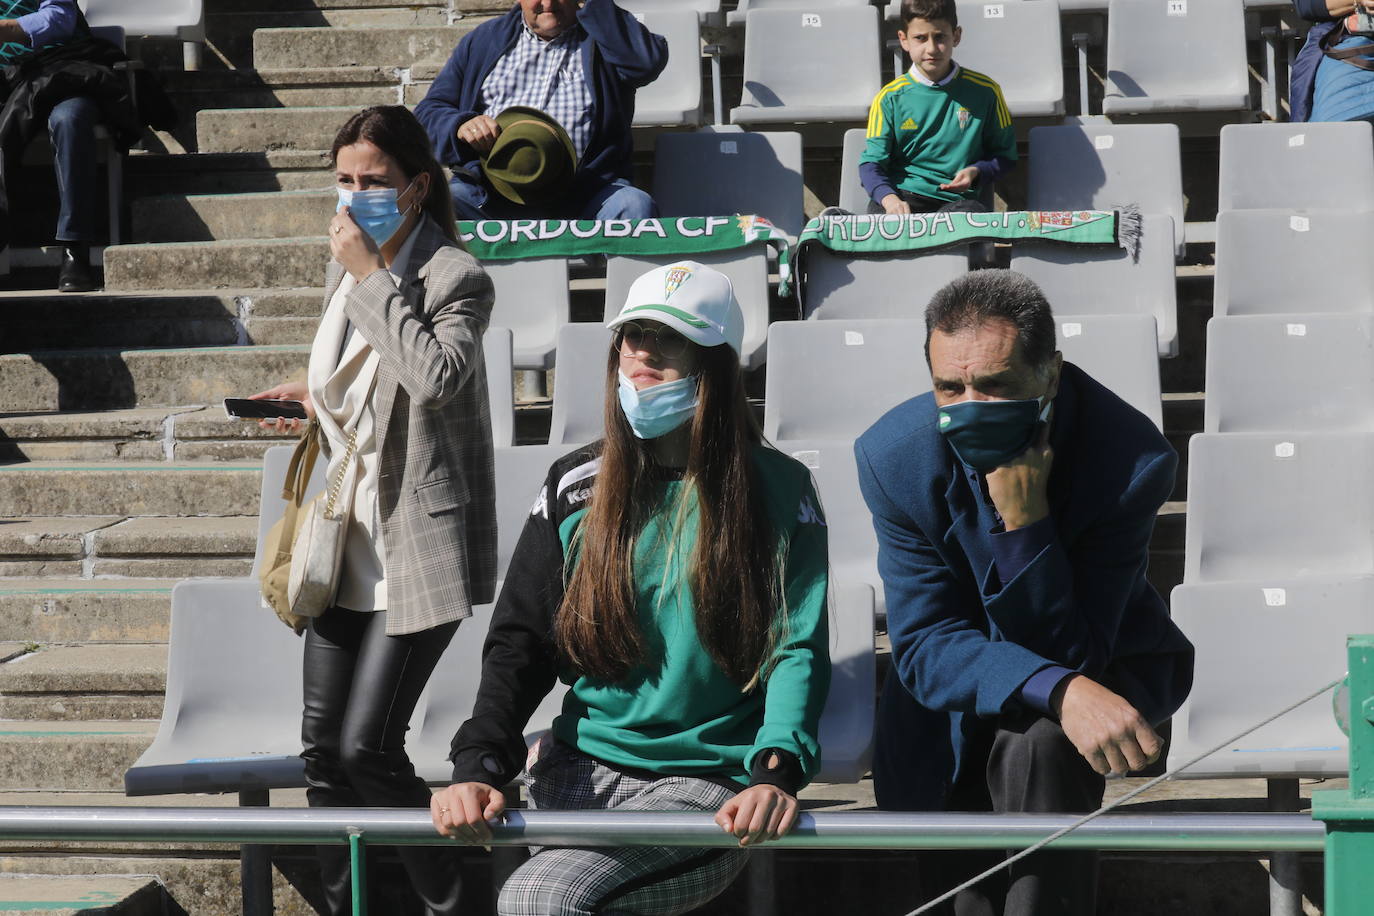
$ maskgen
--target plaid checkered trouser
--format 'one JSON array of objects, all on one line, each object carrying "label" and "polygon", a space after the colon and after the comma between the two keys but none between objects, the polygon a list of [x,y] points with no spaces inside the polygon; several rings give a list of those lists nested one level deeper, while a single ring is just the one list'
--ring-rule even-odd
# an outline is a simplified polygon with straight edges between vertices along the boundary
[{"label": "plaid checkered trouser", "polygon": [[[638,846],[619,848],[535,848],[533,857],[513,873],[501,891],[498,907],[499,916],[676,916],[700,906],[722,892],[747,863],[744,850]],[[736,794],[736,790],[700,778],[673,776],[647,780],[619,772],[560,742],[555,744],[530,768],[528,792],[532,807],[548,809],[693,810],[713,812]]]}]

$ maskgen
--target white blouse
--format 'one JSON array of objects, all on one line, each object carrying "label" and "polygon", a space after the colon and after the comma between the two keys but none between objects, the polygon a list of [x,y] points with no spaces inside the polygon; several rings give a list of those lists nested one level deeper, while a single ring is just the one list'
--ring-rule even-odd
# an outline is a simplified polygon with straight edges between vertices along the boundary
[{"label": "white blouse", "polygon": [[[378,461],[374,380],[381,358],[355,325],[347,319],[344,303],[357,282],[346,272],[326,307],[311,348],[307,378],[309,392],[330,451],[326,480],[332,480],[344,460],[349,429],[356,429],[354,490],[336,605],[353,611],[385,611],[387,600],[383,537],[378,504]],[[393,262],[394,267],[407,265],[418,231],[418,224],[402,245]],[[392,270],[392,275],[399,285],[403,279]]]}]

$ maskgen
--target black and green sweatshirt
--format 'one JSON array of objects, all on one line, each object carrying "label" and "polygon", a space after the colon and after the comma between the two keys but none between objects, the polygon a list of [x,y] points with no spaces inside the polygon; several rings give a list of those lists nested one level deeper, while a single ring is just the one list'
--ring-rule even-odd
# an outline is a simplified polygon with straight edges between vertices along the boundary
[{"label": "black and green sweatshirt", "polygon": [[[769,781],[795,793],[819,768],[818,724],[829,688],[826,527],[808,470],[793,459],[767,446],[757,446],[753,459],[769,514],[779,533],[787,616],[766,683],[746,693],[715,664],[698,639],[688,570],[698,534],[696,503],[683,497],[681,479],[665,480],[657,511],[634,542],[634,587],[646,658],[630,675],[612,684],[561,668],[552,638],[553,617],[561,602],[577,548],[574,537],[584,518],[600,464],[599,442],[558,459],[551,468],[516,546],[494,614],[483,655],[482,678],[472,717],[458,730],[451,747],[455,782],[477,781],[500,785],[517,775],[525,759],[524,725],[560,677],[570,688],[552,730],[557,738],[612,766],[661,774],[727,778],[742,784]],[[781,751],[789,777],[765,776],[754,760],[767,748]]]}]

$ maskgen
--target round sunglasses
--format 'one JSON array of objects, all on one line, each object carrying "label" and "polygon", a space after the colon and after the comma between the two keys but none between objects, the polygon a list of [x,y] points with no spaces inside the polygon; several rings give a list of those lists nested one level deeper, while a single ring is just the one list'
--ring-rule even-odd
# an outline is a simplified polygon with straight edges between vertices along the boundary
[{"label": "round sunglasses", "polygon": [[[690,342],[684,335],[665,325],[648,327],[633,321],[618,326],[614,340],[614,347],[624,355],[631,355],[636,352],[650,350],[667,359],[678,359],[687,352]],[[648,345],[650,338],[654,339],[652,345]]]}]

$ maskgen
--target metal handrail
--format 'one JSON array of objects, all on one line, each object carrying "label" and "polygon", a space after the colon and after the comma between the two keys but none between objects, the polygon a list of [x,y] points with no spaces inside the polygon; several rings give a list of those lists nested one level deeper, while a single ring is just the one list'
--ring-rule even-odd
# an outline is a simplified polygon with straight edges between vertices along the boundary
[{"label": "metal handrail", "polygon": [[[239,844],[339,844],[361,837],[370,845],[459,845],[436,834],[427,812],[413,809],[0,807],[0,839],[41,841],[212,842]],[[792,832],[767,846],[822,849],[1022,849],[1076,820],[1071,816],[944,813],[826,812],[800,815]],[[1325,827],[1304,814],[1227,814],[1103,815],[1052,844],[1061,849],[1236,851],[1322,851]],[[509,810],[492,830],[491,846],[619,846],[638,845],[728,847],[738,842],[719,828],[710,813]]]}]

